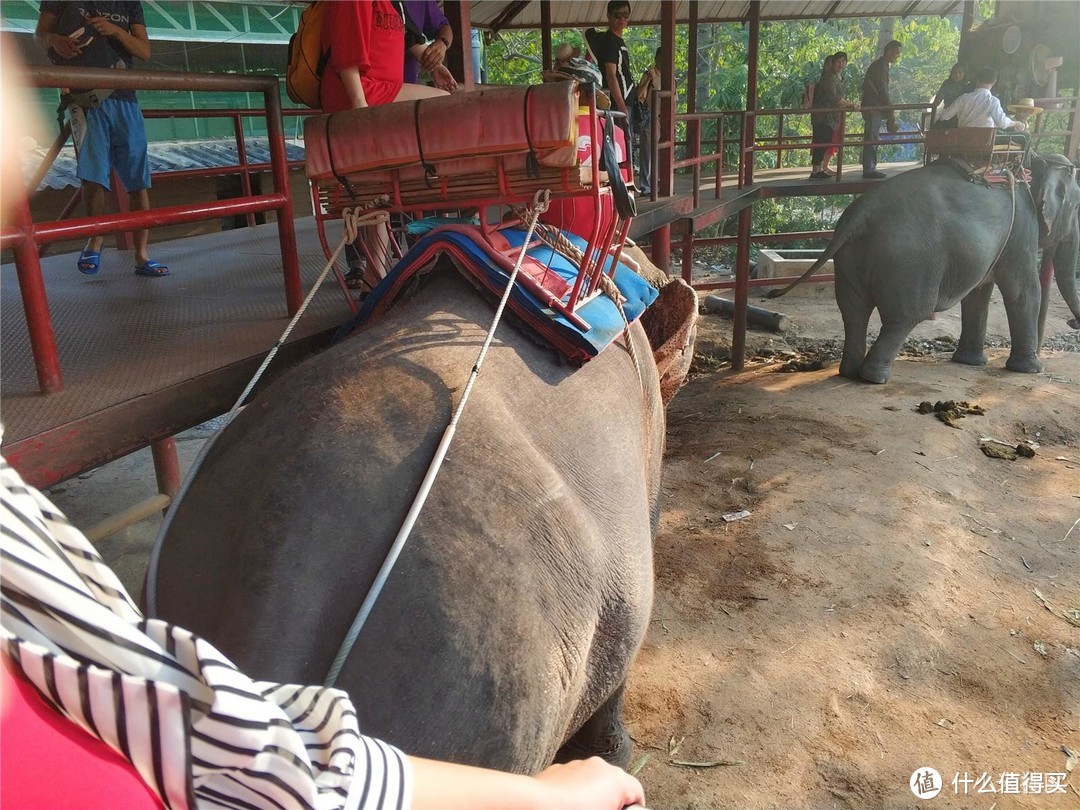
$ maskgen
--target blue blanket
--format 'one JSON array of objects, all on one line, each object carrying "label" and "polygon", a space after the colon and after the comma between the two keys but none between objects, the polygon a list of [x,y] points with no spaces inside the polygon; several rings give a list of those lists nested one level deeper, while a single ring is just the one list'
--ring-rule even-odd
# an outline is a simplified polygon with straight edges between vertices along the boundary
[{"label": "blue blanket", "polygon": [[[574,362],[585,363],[614,341],[625,327],[614,301],[602,294],[593,297],[574,311],[585,324],[580,326],[550,307],[549,297],[565,303],[579,271],[573,263],[546,245],[535,242],[526,252],[528,258],[521,271],[542,282],[546,291],[516,284],[507,306],[538,337]],[[434,230],[416,243],[366,299],[360,312],[343,327],[346,334],[363,328],[378,319],[397,299],[410,279],[432,269],[441,257],[448,256],[457,268],[476,282],[497,300],[502,295],[525,235],[522,228],[502,228],[494,232],[490,241],[478,226],[455,224]],[[624,298],[623,308],[628,322],[636,320],[658,295],[655,288],[620,262],[615,268],[614,281]],[[565,236],[584,252],[585,240],[564,231]],[[610,270],[612,260],[608,257],[605,269]]]}]

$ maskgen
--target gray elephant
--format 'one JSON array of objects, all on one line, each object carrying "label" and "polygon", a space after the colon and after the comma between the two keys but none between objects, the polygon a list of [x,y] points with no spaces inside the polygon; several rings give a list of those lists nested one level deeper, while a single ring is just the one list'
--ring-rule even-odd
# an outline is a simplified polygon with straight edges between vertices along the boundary
[{"label": "gray elephant", "polygon": [[[631,331],[632,353],[621,338],[584,366],[574,367],[506,322],[501,325],[430,497],[336,684],[352,694],[364,733],[388,740],[411,754],[534,773],[552,761],[596,754],[625,766],[631,751],[620,715],[624,681],[647,628],[652,596],[651,539],[658,513],[665,424],[661,379],[672,392],[691,357],[697,298],[687,284],[671,283]],[[159,549],[151,611],[208,638],[251,676],[293,683],[321,683],[399,528],[456,404],[493,315],[493,307],[451,265],[440,264],[418,289],[372,326],[282,375],[225,429],[193,480]],[[659,368],[649,344],[666,347]]]},{"label": "gray elephant", "polygon": [[[1040,293],[1039,248],[1052,268],[1059,288],[1074,317],[1068,325],[1080,329],[1080,313],[1075,274],[1077,258],[1079,189],[1072,164],[1061,155],[1031,156],[1032,184],[1017,184],[1014,198],[1007,185],[994,187],[966,178],[951,162],[941,161],[903,174],[870,189],[843,212],[831,243],[821,258],[792,285],[769,293],[769,297],[781,296],[833,258],[835,271],[835,296],[844,320],[845,342],[839,374],[882,384],[889,380],[893,363],[911,329],[934,312],[945,311],[961,301],[962,332],[952,361],[973,365],[985,364],[984,344],[989,303],[994,282],[1000,290],[1009,322],[1012,346],[1006,369],[1035,374],[1043,369],[1039,356],[1049,296],[1049,271],[1043,275]],[[867,325],[875,306],[883,323],[878,338],[866,352]]]}]

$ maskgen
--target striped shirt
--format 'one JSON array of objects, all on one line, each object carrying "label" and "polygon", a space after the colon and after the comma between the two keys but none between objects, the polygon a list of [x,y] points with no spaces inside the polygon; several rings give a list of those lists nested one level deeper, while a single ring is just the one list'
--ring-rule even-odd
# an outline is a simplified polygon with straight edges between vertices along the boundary
[{"label": "striped shirt", "polygon": [[0,456],[0,645],[47,701],[69,719],[126,757],[168,808],[330,808],[398,810],[411,806],[411,772],[408,760],[397,748],[360,734],[354,708],[346,693],[338,689],[269,683],[250,679],[209,643],[180,627],[143,617],[120,582],[89,542],[45,496],[30,486]]}]

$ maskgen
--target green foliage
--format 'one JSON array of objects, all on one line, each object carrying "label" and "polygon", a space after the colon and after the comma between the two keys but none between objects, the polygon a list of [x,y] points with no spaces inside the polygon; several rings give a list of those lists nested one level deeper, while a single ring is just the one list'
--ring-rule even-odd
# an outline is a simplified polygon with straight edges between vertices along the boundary
[{"label": "green foliage", "polygon": [[[870,63],[880,55],[882,43],[892,37],[905,44],[900,61],[892,70],[893,96],[900,102],[928,102],[947,75],[957,56],[960,18],[931,16],[894,20],[891,30],[876,19],[806,20],[762,23],[759,53],[758,109],[800,108],[805,85],[820,78],[822,58],[841,49],[847,52],[851,60],[844,79],[848,98],[858,101],[861,79]],[[697,111],[744,109],[747,81],[748,28],[738,23],[717,23],[698,26]],[[495,84],[518,84],[540,82],[543,67],[539,31],[501,31],[487,47],[488,80]],[[626,39],[636,77],[650,65],[659,40],[659,28],[638,26],[628,29]],[[689,27],[680,24],[676,32],[676,83],[682,111],[686,109],[687,73],[689,66]],[[568,29],[554,32],[554,44],[567,43],[583,47],[582,31]]]},{"label": "green foliage", "polygon": [[[820,79],[823,57],[843,49],[850,57],[844,78],[845,98],[858,103],[863,75],[890,38],[904,44],[900,60],[891,69],[891,95],[894,103],[924,103],[930,101],[958,57],[960,15],[877,19],[804,20],[762,23],[759,49],[758,110],[794,110],[783,118],[781,132],[785,137],[804,136],[809,144],[811,131],[810,114],[801,111],[805,86]],[[736,23],[699,24],[697,34],[696,112],[745,110],[749,27]],[[487,48],[488,80],[499,85],[540,82],[542,65],[539,31],[504,31]],[[821,219],[833,210],[837,216],[842,208],[821,201],[833,198],[814,198],[805,200],[763,201],[755,207],[754,233],[772,233],[781,221],[788,223],[784,230],[810,230],[832,227]],[[658,27],[632,26],[625,36],[636,78],[650,65],[661,35]],[[676,31],[675,86],[680,112],[688,109],[689,27],[681,24]],[[730,171],[736,164],[740,122],[737,116],[724,117],[725,168]],[[809,166],[809,149],[801,148],[782,152],[783,166]],[[760,116],[756,133],[762,137],[777,137],[779,122],[775,116]],[[706,121],[701,126],[703,151],[712,153],[716,139],[716,121]],[[583,46],[582,31],[556,31],[552,42]],[[756,165],[766,169],[776,166],[776,152],[758,152]],[[975,19],[992,16],[993,0],[978,0]],[[847,132],[858,134],[863,126],[860,114],[847,115]],[[918,125],[919,111],[905,111],[898,116],[902,126]],[[859,148],[849,148],[844,155],[845,166],[858,164]],[[888,161],[900,147],[882,147],[881,158]],[[687,138],[686,124],[677,126],[676,140]]]}]

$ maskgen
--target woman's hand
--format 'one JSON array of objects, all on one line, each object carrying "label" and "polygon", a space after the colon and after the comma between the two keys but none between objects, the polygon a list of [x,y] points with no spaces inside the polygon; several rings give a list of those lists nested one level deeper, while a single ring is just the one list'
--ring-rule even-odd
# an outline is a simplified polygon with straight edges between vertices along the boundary
[{"label": "woman's hand", "polygon": [[439,64],[430,72],[435,84],[438,88],[448,92],[455,92],[458,88],[458,84],[456,80],[445,65]]},{"label": "woman's hand", "polygon": [[535,777],[551,791],[551,799],[545,805],[563,810],[621,810],[629,805],[640,805],[644,803],[644,792],[638,780],[621,769],[609,764],[598,757],[550,766]]}]

